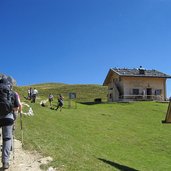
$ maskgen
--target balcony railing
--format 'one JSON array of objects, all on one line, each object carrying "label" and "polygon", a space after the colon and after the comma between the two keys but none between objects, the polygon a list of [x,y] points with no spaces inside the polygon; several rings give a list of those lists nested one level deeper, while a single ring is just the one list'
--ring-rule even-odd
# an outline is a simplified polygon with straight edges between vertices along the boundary
[{"label": "balcony railing", "polygon": [[119,99],[125,99],[130,100],[128,99],[133,100],[152,100],[163,101],[164,99],[162,95],[123,95],[119,97],[121,98]]}]

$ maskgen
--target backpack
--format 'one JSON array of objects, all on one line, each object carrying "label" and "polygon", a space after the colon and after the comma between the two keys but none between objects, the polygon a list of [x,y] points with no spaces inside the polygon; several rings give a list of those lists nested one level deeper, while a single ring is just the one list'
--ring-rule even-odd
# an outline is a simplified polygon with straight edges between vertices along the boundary
[{"label": "backpack", "polygon": [[8,114],[12,112],[14,104],[14,94],[12,90],[11,91],[9,85],[5,84],[0,84],[0,116],[3,116]]}]

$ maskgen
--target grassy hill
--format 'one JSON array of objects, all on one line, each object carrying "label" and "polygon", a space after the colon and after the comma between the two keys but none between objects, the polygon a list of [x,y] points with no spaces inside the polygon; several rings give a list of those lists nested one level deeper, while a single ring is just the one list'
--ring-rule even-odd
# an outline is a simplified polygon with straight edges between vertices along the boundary
[{"label": "grassy hill", "polygon": [[37,89],[39,93],[39,97],[46,99],[48,97],[49,93],[52,93],[57,99],[58,94],[62,94],[67,101],[70,93],[76,93],[77,101],[80,102],[92,102],[97,98],[101,98],[103,102],[107,100],[107,87],[105,86],[89,84],[75,84],[75,85],[59,83],[48,83],[44,84],[38,84],[29,86],[15,87],[13,88],[17,91],[23,96],[27,96],[27,92],[28,88],[32,87]]},{"label": "grassy hill", "polygon": [[[41,107],[38,102],[34,104],[26,101],[32,108],[34,112],[34,116],[23,116],[24,148],[38,151],[45,156],[50,156],[55,160],[49,164],[55,167],[60,171],[116,171],[120,170],[129,171],[134,171],[138,170],[143,171],[171,171],[171,165],[170,161],[171,155],[171,135],[170,137],[171,128],[171,124],[162,124],[161,122],[165,117],[168,105],[167,103],[147,102],[117,103],[105,103],[90,105],[79,103],[77,104],[77,108],[68,108],[66,104],[62,111],[51,110],[49,106]],[[67,97],[67,91],[76,90],[68,88],[71,85],[58,85],[60,92],[56,90],[57,86],[52,84],[48,87],[46,83],[45,85],[34,85],[42,94],[40,98],[45,98],[48,93],[54,89],[56,93],[63,93]],[[89,99],[93,100],[96,96],[86,92],[94,92],[93,88],[99,89],[100,86],[90,85],[91,90],[87,89],[86,91],[81,90],[80,92],[84,94],[79,96],[80,100]],[[16,137],[21,140],[20,122],[18,117],[17,124]],[[18,91],[25,92],[28,87],[17,87]],[[77,87],[86,89],[86,86],[82,85],[73,85],[71,87]],[[47,167],[42,165],[43,170]]]}]

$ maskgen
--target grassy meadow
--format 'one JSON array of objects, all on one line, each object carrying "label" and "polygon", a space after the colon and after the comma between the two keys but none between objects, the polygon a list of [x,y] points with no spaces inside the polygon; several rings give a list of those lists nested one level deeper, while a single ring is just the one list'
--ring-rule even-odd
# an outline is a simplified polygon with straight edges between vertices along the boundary
[{"label": "grassy meadow", "polygon": [[[60,171],[114,171],[112,170],[134,171],[138,170],[143,171],[171,171],[171,124],[162,124],[161,122],[165,117],[167,109],[168,103],[148,102],[116,103],[105,103],[106,96],[104,87],[92,85],[81,93],[80,89],[87,86],[80,85],[68,87],[62,84],[58,86],[50,84],[48,91],[46,84],[44,85],[39,85],[37,88],[39,92],[39,98],[35,104],[23,99],[25,101],[33,108],[34,116],[23,116],[24,148],[31,150],[36,150],[45,156],[50,156],[54,159],[49,165],[55,167]],[[54,92],[57,94],[62,92],[65,96],[65,104],[62,111],[50,110],[48,102],[44,108],[39,105],[40,100],[45,99],[49,92]],[[75,92],[79,91],[78,96],[77,108],[75,108],[75,102],[72,103],[72,107],[68,109],[67,91]],[[16,134],[17,139],[21,139],[20,123],[18,118]],[[16,87],[16,90],[21,94],[25,93],[28,87]],[[103,103],[99,104],[84,102],[93,102],[93,98],[102,98]],[[42,166],[43,170],[49,166]],[[56,101],[52,102],[55,106]],[[82,99],[84,103],[80,103]],[[23,110],[27,110],[25,107]]]}]

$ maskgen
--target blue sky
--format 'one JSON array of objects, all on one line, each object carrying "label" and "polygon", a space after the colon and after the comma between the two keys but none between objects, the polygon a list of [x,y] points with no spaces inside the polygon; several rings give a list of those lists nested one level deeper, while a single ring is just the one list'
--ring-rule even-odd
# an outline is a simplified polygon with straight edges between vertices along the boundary
[{"label": "blue sky", "polygon": [[[18,85],[26,85],[38,83],[55,82],[59,82],[71,84],[102,84],[110,68],[116,67],[121,68],[137,68],[141,65],[147,69],[155,69],[165,73],[171,75],[171,66],[170,62],[171,50],[171,0],[14,0],[0,0],[0,7],[0,72],[14,77],[17,81]],[[171,97],[171,79],[167,80],[167,95]]]}]

